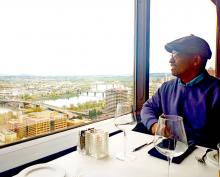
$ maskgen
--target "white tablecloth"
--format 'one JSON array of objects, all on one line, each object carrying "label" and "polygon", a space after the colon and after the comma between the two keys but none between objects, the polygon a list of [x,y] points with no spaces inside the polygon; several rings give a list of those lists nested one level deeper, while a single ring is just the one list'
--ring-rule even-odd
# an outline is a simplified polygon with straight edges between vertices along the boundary
[{"label": "white tablecloth", "polygon": [[[134,153],[136,155],[136,159],[132,161],[121,161],[115,158],[114,155],[115,154],[123,149],[123,134],[121,133],[114,136],[110,137],[109,144],[109,157],[104,159],[98,160],[92,157],[79,154],[78,152],[74,152],[61,157],[50,162],[49,164],[58,166],[66,170],[66,177],[166,177],[168,168],[168,162],[151,156],[146,152],[153,147],[153,144],[146,147]],[[195,160],[195,156],[200,156],[204,153],[206,149],[202,147],[199,147],[191,154],[180,164],[172,164],[171,169],[171,177],[217,177],[218,173],[217,166],[207,162],[206,166],[201,165]],[[153,136],[135,132],[128,133],[128,142],[130,149],[132,149],[144,143],[152,140]]]}]

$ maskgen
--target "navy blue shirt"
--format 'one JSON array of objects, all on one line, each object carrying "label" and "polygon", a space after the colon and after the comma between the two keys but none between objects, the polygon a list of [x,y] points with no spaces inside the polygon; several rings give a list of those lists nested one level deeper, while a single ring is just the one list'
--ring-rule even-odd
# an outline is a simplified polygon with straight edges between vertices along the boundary
[{"label": "navy blue shirt", "polygon": [[200,75],[187,84],[183,84],[178,78],[165,82],[150,99],[145,102],[142,108],[141,113],[141,120],[144,125],[150,130],[151,126],[156,123],[158,118],[162,113],[167,114],[171,114],[178,115],[183,117],[184,125],[186,133],[188,140],[193,140],[200,145],[212,147],[216,147],[217,143],[220,142],[220,80],[210,75],[206,71]]}]

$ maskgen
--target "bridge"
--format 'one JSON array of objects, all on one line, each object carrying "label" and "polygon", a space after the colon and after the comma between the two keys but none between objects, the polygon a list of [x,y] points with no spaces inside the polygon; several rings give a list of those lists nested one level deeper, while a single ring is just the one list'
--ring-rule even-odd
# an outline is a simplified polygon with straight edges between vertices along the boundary
[{"label": "bridge", "polygon": [[70,117],[68,118],[72,118],[77,116],[78,115],[88,116],[89,115],[83,112],[73,111],[69,110],[65,110],[59,107],[53,106],[54,105],[50,105],[43,103],[39,103],[41,104],[36,104],[44,107],[46,107],[48,109],[52,110],[53,112],[53,110],[63,113],[67,114],[69,116],[70,113]]},{"label": "bridge", "polygon": [[96,96],[98,94],[102,94],[102,98],[106,97],[105,96],[105,91],[101,91],[97,90],[93,91],[94,90],[89,90],[91,91],[87,91],[86,94],[88,97],[90,93],[94,95],[92,96]]},{"label": "bridge", "polygon": [[62,113],[67,114],[69,118],[73,118],[78,116],[77,115],[89,116],[88,115],[88,114],[83,112],[79,112],[73,111],[62,109],[62,108],[51,105],[46,104],[44,103],[40,103],[28,101],[24,101],[10,100],[0,100],[0,104],[5,104],[9,106],[10,107],[15,108],[13,109],[24,107],[29,104],[32,105],[34,105],[46,108],[50,110],[55,111]]}]

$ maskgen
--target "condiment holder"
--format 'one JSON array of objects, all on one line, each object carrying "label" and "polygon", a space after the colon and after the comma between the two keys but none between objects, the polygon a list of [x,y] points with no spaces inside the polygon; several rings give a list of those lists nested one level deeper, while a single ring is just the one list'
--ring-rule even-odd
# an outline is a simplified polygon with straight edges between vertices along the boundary
[{"label": "condiment holder", "polygon": [[108,156],[108,146],[109,136],[108,132],[105,131],[100,129],[90,128],[92,129],[82,130],[79,133],[79,139],[78,148],[77,148],[79,153],[88,155],[97,158],[95,159],[100,159],[104,158]]}]

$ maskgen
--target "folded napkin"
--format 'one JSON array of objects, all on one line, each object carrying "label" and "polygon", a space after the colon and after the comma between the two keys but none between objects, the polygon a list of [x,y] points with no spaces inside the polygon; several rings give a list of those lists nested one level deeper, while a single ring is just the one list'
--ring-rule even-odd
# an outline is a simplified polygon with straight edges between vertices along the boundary
[{"label": "folded napkin", "polygon": [[[177,157],[174,157],[172,160],[173,163],[179,164],[189,155],[197,148],[194,143],[190,143],[192,144],[188,144],[188,149],[181,155]],[[167,156],[164,155],[157,151],[155,147],[153,148],[148,151],[148,155],[149,154],[155,157],[165,160],[167,160]]]}]

